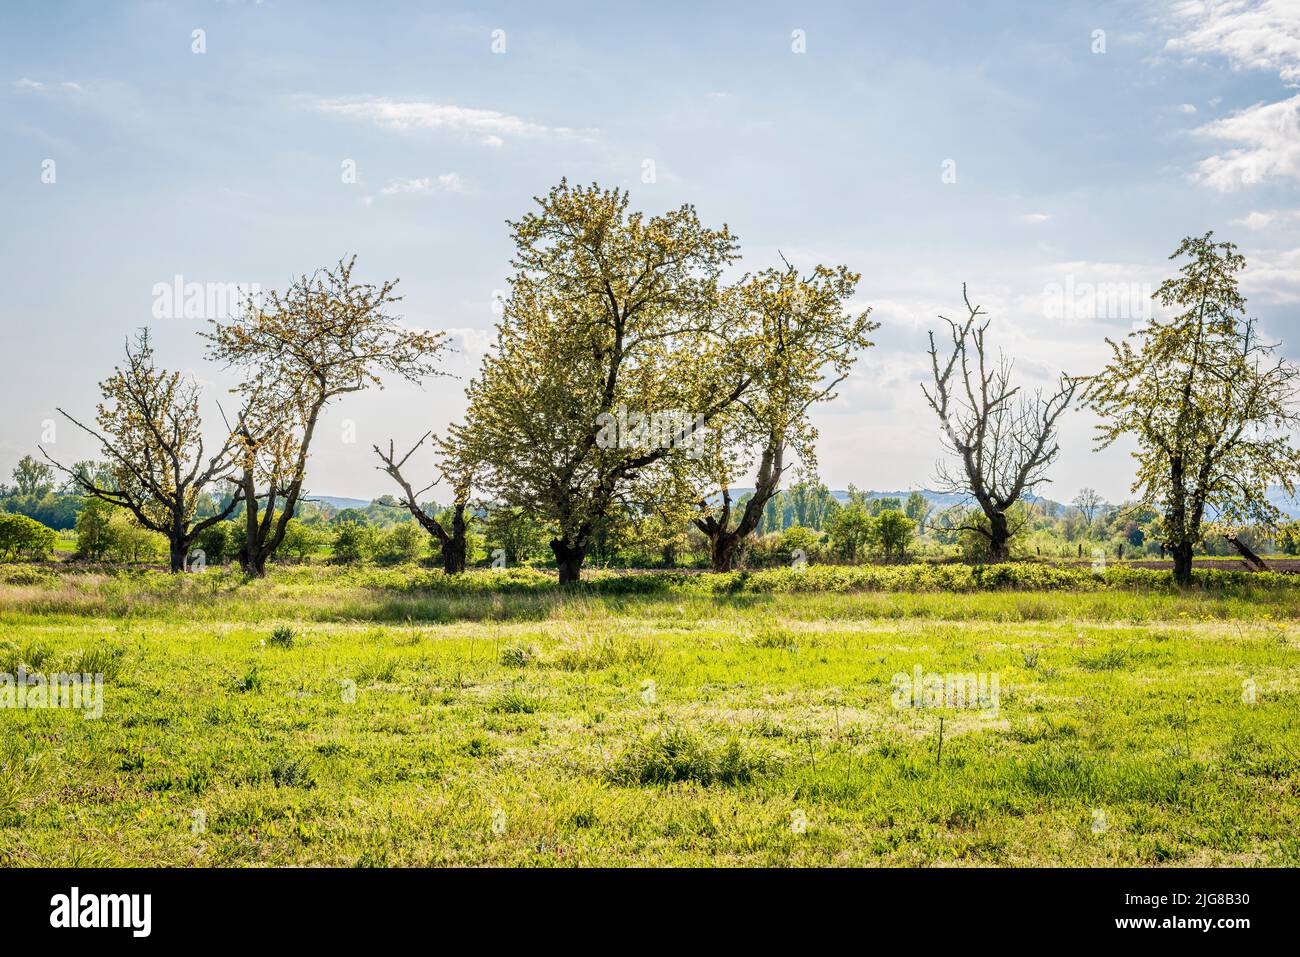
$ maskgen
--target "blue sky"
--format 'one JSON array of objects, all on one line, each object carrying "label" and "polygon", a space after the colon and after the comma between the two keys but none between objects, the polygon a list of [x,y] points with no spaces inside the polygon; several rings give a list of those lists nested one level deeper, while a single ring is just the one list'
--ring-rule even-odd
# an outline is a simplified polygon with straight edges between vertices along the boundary
[{"label": "blue sky", "polygon": [[[774,264],[779,250],[798,265],[844,262],[862,274],[858,300],[884,325],[836,403],[818,412],[820,471],[829,485],[889,489],[931,485],[940,436],[921,397],[926,331],[960,310],[962,282],[992,315],[994,335],[1030,388],[1100,367],[1105,337],[1126,334],[1170,265],[1164,260],[1184,235],[1211,230],[1240,244],[1251,266],[1243,281],[1253,310],[1293,357],[1300,348],[1300,2],[1029,4],[448,4],[263,2],[7,4],[0,12],[0,257],[4,272],[0,474],[36,445],[57,404],[88,417],[127,334],[149,324],[163,361],[199,377],[212,423],[230,377],[201,359],[200,319],[154,317],[155,285],[174,281],[283,286],[290,277],[355,252],[363,278],[400,277],[408,323],[456,331],[449,373],[471,376],[494,321],[493,296],[505,285],[510,249],[505,223],[561,177],[630,188],[634,205],[652,212],[692,201],[706,222],[727,222],[741,238],[745,269]],[[372,442],[411,441],[461,413],[463,380],[449,379],[348,398],[331,410],[312,459],[312,491],[364,497],[390,491],[370,459]],[[1117,501],[1126,497],[1132,468],[1124,448],[1093,454],[1090,414],[1070,414],[1047,495],[1067,500],[1086,484]],[[1099,309],[1084,299],[1061,308],[1058,291],[1121,287],[1134,295]],[[52,450],[71,461],[92,447],[60,422]]]}]

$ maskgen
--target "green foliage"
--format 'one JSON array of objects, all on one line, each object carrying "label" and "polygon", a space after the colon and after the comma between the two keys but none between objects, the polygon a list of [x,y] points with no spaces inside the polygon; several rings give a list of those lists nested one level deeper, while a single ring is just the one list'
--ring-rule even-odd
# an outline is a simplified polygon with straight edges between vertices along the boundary
[{"label": "green foliage", "polygon": [[111,520],[115,507],[99,499],[90,498],[85,503],[76,520],[77,542],[77,553],[79,557],[95,561],[103,560],[114,546],[113,528]]},{"label": "green foliage", "polygon": [[887,562],[904,556],[912,540],[916,524],[897,508],[885,508],[880,511],[875,520],[874,529],[874,539]]},{"label": "green foliage", "polygon": [[54,548],[58,538],[55,531],[24,515],[8,514],[0,514],[0,561],[12,561],[16,559],[41,560],[47,558]]},{"label": "green foliage", "polygon": [[1127,435],[1136,441],[1138,469],[1133,488],[1144,504],[1163,512],[1166,543],[1189,570],[1191,548],[1204,540],[1210,520],[1229,528],[1249,523],[1274,525],[1281,515],[1267,497],[1269,483],[1280,483],[1288,494],[1294,494],[1293,480],[1300,469],[1300,454],[1290,436],[1300,419],[1293,408],[1298,370],[1260,338],[1254,320],[1247,317],[1237,275],[1247,265],[1232,243],[1213,241],[1213,233],[1185,239],[1169,258],[1185,258],[1177,276],[1164,282],[1156,294],[1162,306],[1179,311],[1170,318],[1155,318],[1121,342],[1109,341],[1112,362],[1088,383],[1087,400],[1104,421],[1098,426],[1098,446],[1105,448]]},{"label": "green foliage", "polygon": [[877,524],[866,504],[859,501],[850,501],[850,503],[841,507],[833,512],[827,524],[827,532],[831,548],[837,556],[850,562],[855,562],[866,553],[877,534]]},{"label": "green foliage", "polygon": [[[421,527],[413,521],[405,521],[376,536],[375,551],[375,558],[383,564],[397,564],[413,562],[419,557],[424,546],[427,535]],[[338,556],[336,537],[335,555]]]},{"label": "green foliage", "polygon": [[325,547],[330,541],[330,537],[326,531],[316,525],[306,523],[296,518],[289,520],[281,549],[284,554],[300,562],[304,561],[317,551]]},{"label": "green foliage", "polygon": [[345,520],[334,527],[333,541],[331,546],[333,559],[338,563],[352,564],[366,561],[373,557],[376,551],[377,537],[375,530],[369,527],[350,520]]}]

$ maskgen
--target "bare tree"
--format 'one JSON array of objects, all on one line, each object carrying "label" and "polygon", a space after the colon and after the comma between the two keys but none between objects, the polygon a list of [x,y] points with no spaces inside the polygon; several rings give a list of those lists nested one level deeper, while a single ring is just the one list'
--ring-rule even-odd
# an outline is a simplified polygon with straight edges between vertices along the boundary
[{"label": "bare tree", "polygon": [[1105,504],[1105,500],[1096,490],[1085,486],[1076,496],[1072,503],[1083,515],[1089,527],[1091,527],[1095,514]]},{"label": "bare tree", "polygon": [[439,542],[444,571],[448,575],[460,574],[465,571],[467,552],[467,531],[466,514],[470,484],[463,470],[452,479],[454,496],[447,528],[419,504],[418,497],[439,483],[447,471],[417,492],[403,475],[401,470],[412,456],[432,434],[427,432],[399,461],[395,456],[394,443],[390,440],[388,453],[384,453],[378,445],[372,447],[383,463],[378,469],[392,477],[402,490],[404,497],[399,501],[429,534]]},{"label": "bare tree", "polygon": [[231,434],[212,457],[205,459],[196,385],[177,372],[156,368],[148,330],[141,330],[133,344],[126,343],[126,363],[100,384],[104,400],[98,407],[96,430],[59,408],[58,412],[97,441],[108,460],[107,474],[93,473],[84,463],[69,470],[40,449],[55,467],[67,474],[84,494],[129,510],[143,527],[164,535],[168,541],[171,572],[183,571],[193,542],[205,529],[227,518],[238,505],[237,496],[215,514],[195,522],[199,495],[209,486],[232,480],[234,438]]},{"label": "bare tree", "polygon": [[1046,479],[1046,469],[1057,455],[1056,424],[1075,393],[1078,383],[1063,373],[1054,392],[1045,396],[1041,390],[1028,397],[1011,384],[1012,363],[1001,355],[994,361],[987,352],[986,335],[989,323],[980,307],[972,306],[963,283],[963,298],[969,317],[962,324],[940,316],[949,326],[953,350],[942,364],[933,331],[929,337],[934,388],[921,387],[942,425],[946,450],[961,462],[959,473],[940,463],[936,478],[945,490],[972,495],[989,524],[972,523],[962,526],[988,537],[990,559],[995,562],[1008,560],[1011,531],[1007,512],[1017,501]]}]

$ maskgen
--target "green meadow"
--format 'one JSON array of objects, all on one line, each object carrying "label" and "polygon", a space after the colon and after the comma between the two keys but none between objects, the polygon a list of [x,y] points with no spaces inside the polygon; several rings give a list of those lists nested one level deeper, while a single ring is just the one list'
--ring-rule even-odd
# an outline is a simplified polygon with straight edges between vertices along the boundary
[{"label": "green meadow", "polygon": [[[994,569],[908,567],[721,575],[595,574],[579,588],[559,589],[544,572],[473,572],[452,580],[423,569],[277,568],[263,581],[219,569],[182,577],[153,572],[0,569],[0,673],[102,673],[102,717],[67,708],[0,708],[0,863],[8,866],[523,865],[551,866],[1294,865],[1300,862],[1300,581],[1289,577],[1199,571],[1193,588],[1174,589],[1162,573],[1117,569],[1104,575],[1028,565]],[[898,676],[968,675],[996,681],[995,699],[900,702]]]}]

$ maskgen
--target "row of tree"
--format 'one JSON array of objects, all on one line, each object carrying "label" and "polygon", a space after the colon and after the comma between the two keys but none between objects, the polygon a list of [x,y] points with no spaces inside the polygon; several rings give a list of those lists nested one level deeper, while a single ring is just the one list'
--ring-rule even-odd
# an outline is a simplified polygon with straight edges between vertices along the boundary
[{"label": "row of tree", "polygon": [[[787,262],[724,282],[740,251],[729,228],[704,226],[690,204],[656,217],[631,210],[626,192],[559,183],[511,228],[515,252],[495,342],[468,387],[465,418],[399,452],[393,440],[373,451],[400,493],[395,499],[436,542],[448,575],[466,568],[468,525],[484,509],[542,531],[562,582],[578,581],[586,557],[628,515],[657,528],[667,548],[689,524],[708,541],[712,569],[732,569],[748,541],[795,511],[798,525],[820,525],[828,506],[805,488],[780,490],[793,461],[815,469],[817,436],[810,410],[832,399],[878,323],[849,307],[860,277],[841,264],[801,272]],[[1132,434],[1139,445],[1136,493],[1160,513],[1177,580],[1189,581],[1192,549],[1215,527],[1274,523],[1279,516],[1264,494],[1270,481],[1290,489],[1299,459],[1291,443],[1295,370],[1259,339],[1236,285],[1243,258],[1209,235],[1185,240],[1173,255],[1184,262],[1156,296],[1175,313],[1112,345],[1113,361],[1094,377],[1061,376],[1054,389],[1026,392],[1012,382],[1012,365],[988,344],[989,319],[963,292],[967,315],[930,340],[931,381],[923,387],[951,461],[939,467],[944,488],[965,495],[976,507],[948,530],[984,537],[990,561],[1008,560],[1016,510],[1044,480],[1058,454],[1057,423],[1078,395],[1101,416],[1100,446]],[[354,259],[297,279],[204,333],[210,359],[242,372],[234,415],[223,417],[220,443],[206,450],[195,385],[157,365],[147,331],[128,344],[125,363],[101,384],[104,398],[93,425],[63,414],[98,441],[104,463],[59,466],[84,494],[129,511],[141,526],[166,536],[175,571],[205,532],[239,512],[244,527],[237,559],[250,574],[263,575],[303,503],[311,443],[322,411],[341,397],[397,377],[416,382],[438,373],[445,336],[404,327],[394,312],[396,279],[373,286],[353,279]],[[836,537],[854,550],[872,545],[890,556],[927,516],[902,509],[874,515],[865,498],[838,509]],[[432,473],[413,480],[412,458],[427,447],[437,462]],[[451,495],[442,513],[419,500],[438,484]],[[197,503],[221,489],[221,507],[200,518]],[[748,475],[754,491],[738,497],[732,491]]]}]

